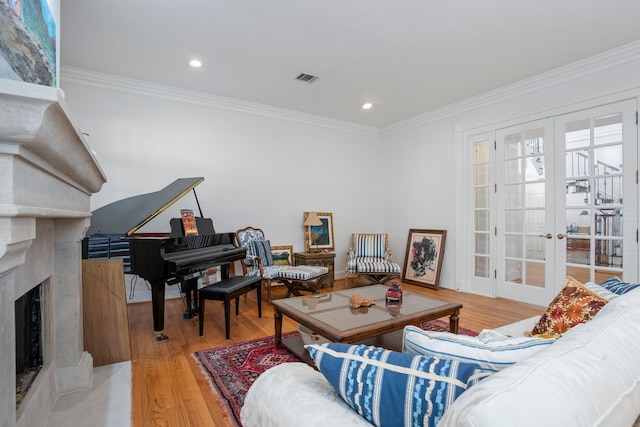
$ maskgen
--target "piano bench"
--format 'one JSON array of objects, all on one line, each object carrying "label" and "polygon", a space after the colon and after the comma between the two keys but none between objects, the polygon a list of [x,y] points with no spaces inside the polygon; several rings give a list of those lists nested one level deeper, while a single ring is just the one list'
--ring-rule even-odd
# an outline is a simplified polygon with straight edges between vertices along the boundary
[{"label": "piano bench", "polygon": [[203,287],[198,290],[199,298],[199,335],[203,337],[204,317],[204,300],[211,300],[224,301],[226,340],[230,339],[230,300],[236,299],[236,315],[239,315],[239,296],[247,293],[255,289],[257,290],[258,308],[259,317],[262,317],[261,303],[262,298],[261,285],[261,277],[239,276],[226,279],[214,284]]}]

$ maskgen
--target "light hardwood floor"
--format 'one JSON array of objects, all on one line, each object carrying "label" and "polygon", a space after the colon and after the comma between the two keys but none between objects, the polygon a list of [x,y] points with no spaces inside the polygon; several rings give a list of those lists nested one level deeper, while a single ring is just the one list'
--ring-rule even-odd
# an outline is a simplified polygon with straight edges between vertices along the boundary
[{"label": "light hardwood floor", "polygon": [[[240,297],[240,315],[231,317],[231,339],[226,341],[224,331],[224,317],[222,303],[215,301],[207,301],[205,307],[204,337],[198,337],[198,318],[184,320],[182,314],[184,307],[181,299],[167,300],[165,310],[165,332],[170,338],[165,342],[155,342],[152,330],[151,302],[128,304],[132,360],[132,423],[133,427],[152,426],[171,426],[226,427],[232,425],[224,418],[222,410],[192,354],[196,351],[230,344],[274,334],[273,308],[263,301],[263,317],[258,319],[256,294],[252,291],[246,300]],[[404,289],[447,301],[460,302],[463,306],[460,316],[460,326],[478,331],[487,328],[493,328],[543,313],[543,307],[501,299],[488,298],[446,289],[433,290],[403,283]],[[283,331],[295,330],[298,324],[285,317],[283,321]],[[344,281],[337,281],[334,289],[344,288]],[[274,298],[278,298],[282,290],[275,287]]]}]

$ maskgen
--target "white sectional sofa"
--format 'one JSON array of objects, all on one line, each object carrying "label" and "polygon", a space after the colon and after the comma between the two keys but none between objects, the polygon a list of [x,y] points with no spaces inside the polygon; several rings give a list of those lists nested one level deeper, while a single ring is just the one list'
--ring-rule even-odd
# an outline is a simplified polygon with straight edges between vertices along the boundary
[{"label": "white sectional sofa", "polygon": [[[608,302],[590,322],[576,326],[558,340],[524,359],[491,375],[462,393],[448,408],[437,426],[445,427],[490,427],[513,426],[531,427],[604,426],[619,427],[639,425],[640,413],[640,288]],[[244,427],[261,427],[367,426],[371,425],[345,402],[321,373],[302,363],[288,363],[271,368],[258,378],[247,394],[241,416]],[[536,319],[523,322],[499,329],[516,335],[531,326]]]}]

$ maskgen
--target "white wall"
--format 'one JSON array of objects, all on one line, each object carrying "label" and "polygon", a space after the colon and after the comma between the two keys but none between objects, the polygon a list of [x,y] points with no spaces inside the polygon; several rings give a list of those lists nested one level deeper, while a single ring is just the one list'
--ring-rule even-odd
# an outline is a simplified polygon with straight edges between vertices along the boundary
[{"label": "white wall", "polygon": [[[263,228],[274,244],[293,244],[296,251],[303,250],[302,212],[312,210],[333,213],[336,250],[336,272],[342,277],[346,249],[352,232],[388,232],[395,262],[403,264],[409,228],[446,229],[447,236],[441,286],[470,291],[465,275],[465,254],[469,254],[469,233],[470,221],[464,150],[465,135],[492,131],[497,128],[538,118],[638,96],[640,85],[640,43],[635,43],[525,81],[380,129],[380,136],[299,121],[252,114],[84,84],[81,79],[65,79],[63,70],[62,86],[66,93],[66,99],[82,130],[87,133],[109,180],[101,192],[92,198],[92,209],[125,197],[157,190],[179,177],[202,176],[206,179],[197,189],[204,216],[213,218],[217,231],[232,231],[250,224]],[[168,219],[163,220],[152,232],[166,230]],[[182,207],[194,207],[178,203],[175,212]]]},{"label": "white wall", "polygon": [[[160,190],[177,178],[201,176],[206,180],[195,188],[204,216],[212,218],[217,232],[232,231],[250,225],[262,228],[274,245],[292,244],[295,251],[304,251],[303,211],[331,212],[333,216],[337,274],[343,272],[345,254],[352,231],[377,232],[383,229],[378,190],[383,176],[380,172],[380,139],[370,135],[218,108],[85,85],[63,80],[62,86],[71,111],[82,132],[89,134],[89,140],[108,179],[101,192],[92,197],[91,209],[131,196]],[[140,231],[169,231],[168,218],[177,217],[181,208],[197,209],[195,200],[190,194]]]},{"label": "white wall", "polygon": [[445,253],[440,280],[440,286],[452,288],[455,246],[455,175],[458,163],[454,153],[453,135],[454,125],[450,119],[444,119],[436,122],[425,124],[385,137],[381,155],[385,160],[388,181],[383,189],[387,194],[393,194],[394,202],[385,213],[384,222],[387,226],[395,261],[404,266],[409,229],[446,230]]}]

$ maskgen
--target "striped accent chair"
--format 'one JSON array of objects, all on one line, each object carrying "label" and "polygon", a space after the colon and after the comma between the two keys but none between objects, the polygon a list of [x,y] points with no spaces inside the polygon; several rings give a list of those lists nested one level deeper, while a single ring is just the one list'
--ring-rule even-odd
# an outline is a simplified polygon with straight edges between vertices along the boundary
[{"label": "striped accent chair", "polygon": [[261,276],[263,287],[267,288],[267,301],[271,303],[271,292],[272,282],[280,282],[287,286],[286,298],[292,295],[300,296],[300,290],[312,291],[315,295],[322,288],[323,282],[328,278],[328,268],[320,266],[307,266],[275,265],[271,253],[269,240],[265,239],[264,232],[260,229],[252,227],[247,227],[235,232],[236,244],[245,248],[247,252],[245,259],[241,261],[244,276]]},{"label": "striped accent chair", "polygon": [[392,252],[388,245],[388,234],[360,234],[354,233],[352,236],[351,245],[347,251],[346,268],[346,283],[348,288],[354,277],[361,277],[366,279],[372,283],[384,283],[395,277],[399,277],[401,272],[401,266],[392,261]]}]

